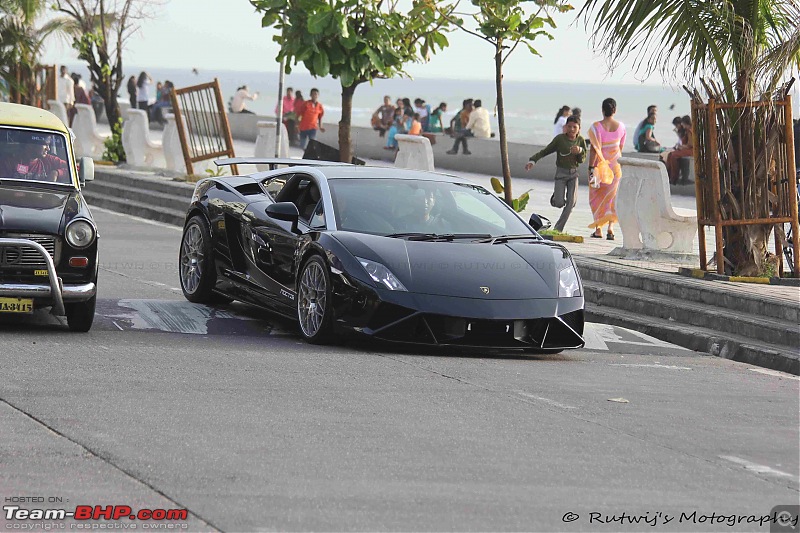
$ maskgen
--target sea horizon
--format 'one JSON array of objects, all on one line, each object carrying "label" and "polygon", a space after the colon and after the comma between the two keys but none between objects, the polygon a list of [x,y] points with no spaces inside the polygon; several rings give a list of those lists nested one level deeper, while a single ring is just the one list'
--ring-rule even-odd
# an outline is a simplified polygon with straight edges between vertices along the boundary
[{"label": "sea horizon", "polygon": [[[553,125],[557,111],[563,105],[582,108],[582,131],[585,135],[591,122],[602,119],[601,101],[610,96],[617,101],[618,110],[616,118],[625,124],[629,131],[627,145],[632,146],[632,130],[645,116],[648,105],[659,105],[659,121],[656,126],[656,135],[666,147],[677,142],[671,123],[673,117],[690,114],[690,98],[682,89],[639,83],[594,82],[590,83],[515,80],[507,78],[503,84],[507,135],[509,141],[541,145],[549,143],[553,135]],[[384,95],[391,95],[393,103],[398,97],[423,98],[433,109],[443,101],[449,105],[445,117],[445,125],[454,116],[465,98],[481,99],[492,117],[493,131],[497,132],[495,80],[421,77],[396,77],[363,84],[357,88],[353,98],[352,125],[369,127],[372,113],[380,106]],[[239,85],[248,85],[250,92],[259,92],[258,100],[246,102],[248,109],[260,115],[273,116],[278,96],[278,72],[243,71],[220,69],[199,69],[196,75],[191,69],[152,68],[146,70],[155,82],[169,80],[178,88],[219,80],[226,105]],[[341,116],[341,87],[338,80],[329,77],[317,78],[305,73],[294,72],[285,76],[285,86],[300,90],[307,99],[311,87],[320,89],[320,99],[326,110],[324,122],[337,123]],[[89,80],[88,71],[83,64],[66,65]],[[125,68],[126,76],[138,75],[142,68],[134,65]],[[118,96],[126,101],[127,94],[124,83]]]}]

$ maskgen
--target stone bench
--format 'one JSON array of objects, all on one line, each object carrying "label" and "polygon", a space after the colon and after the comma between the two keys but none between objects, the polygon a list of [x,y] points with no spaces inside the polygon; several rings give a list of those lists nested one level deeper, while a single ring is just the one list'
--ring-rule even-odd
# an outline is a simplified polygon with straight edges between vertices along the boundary
[{"label": "stone bench", "polygon": [[[270,121],[257,121],[258,134],[256,139],[254,156],[258,158],[275,158],[276,122]],[[278,158],[289,158],[289,143],[287,130],[284,124],[281,124],[281,129],[280,148]],[[265,171],[270,169],[269,165],[256,165],[258,171]]]},{"label": "stone bench", "polygon": [[395,138],[398,144],[398,151],[395,161],[395,166],[399,168],[428,171],[434,171],[434,158],[432,148],[429,140],[424,136],[401,134],[397,134]]},{"label": "stone bench", "polygon": [[623,236],[623,250],[641,250],[663,252],[674,254],[693,254],[693,239],[697,234],[697,216],[677,214],[672,207],[668,178],[665,165],[657,161],[623,157],[619,161],[622,167],[622,177],[616,201],[616,208],[620,226]]},{"label": "stone bench", "polygon": [[122,138],[123,147],[125,151],[127,163],[136,166],[164,166],[164,153],[161,141],[152,141],[149,137],[149,120],[146,111],[138,109],[128,109],[126,113],[126,119],[123,125]]},{"label": "stone bench", "polygon": [[77,113],[73,120],[72,129],[76,137],[74,146],[77,157],[90,157],[96,159],[100,159],[105,149],[104,143],[111,135],[99,133],[94,111],[91,105],[87,104],[75,104]]},{"label": "stone bench", "polygon": [[57,116],[68,128],[69,126],[68,115],[65,107],[63,103],[57,100],[47,100],[48,107],[50,112]]}]

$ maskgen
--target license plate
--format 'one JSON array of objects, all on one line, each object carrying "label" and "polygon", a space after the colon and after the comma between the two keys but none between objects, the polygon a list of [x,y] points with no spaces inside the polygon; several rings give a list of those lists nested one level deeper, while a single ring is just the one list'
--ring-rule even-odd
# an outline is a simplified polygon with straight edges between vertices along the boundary
[{"label": "license plate", "polygon": [[48,270],[34,270],[34,275],[37,276],[48,276]]},{"label": "license plate", "polygon": [[29,314],[34,312],[33,299],[8,298],[0,298],[0,312],[7,313],[25,313]]}]

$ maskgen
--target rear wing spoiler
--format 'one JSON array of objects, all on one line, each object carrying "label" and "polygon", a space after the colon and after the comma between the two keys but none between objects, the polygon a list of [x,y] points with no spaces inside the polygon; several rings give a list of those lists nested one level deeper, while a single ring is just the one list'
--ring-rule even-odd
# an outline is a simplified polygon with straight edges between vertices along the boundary
[{"label": "rear wing spoiler", "polygon": [[219,167],[235,165],[269,165],[271,171],[280,165],[287,166],[314,166],[318,167],[329,166],[353,166],[347,163],[317,160],[313,160],[286,158],[272,158],[240,157],[238,158],[230,158],[218,159],[213,162]]}]

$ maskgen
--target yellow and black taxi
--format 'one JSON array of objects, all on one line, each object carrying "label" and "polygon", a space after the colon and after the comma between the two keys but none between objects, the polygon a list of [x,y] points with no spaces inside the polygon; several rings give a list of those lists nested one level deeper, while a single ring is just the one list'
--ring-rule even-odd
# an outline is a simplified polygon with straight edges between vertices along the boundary
[{"label": "yellow and black taxi", "polygon": [[80,189],[94,177],[94,164],[90,158],[82,158],[78,164],[73,151],[71,134],[62,121],[48,111],[24,105],[0,103],[0,320],[6,314],[32,314],[36,309],[51,307],[53,315],[65,317],[71,331],[88,331],[91,327],[95,312],[98,264],[97,228]]}]

